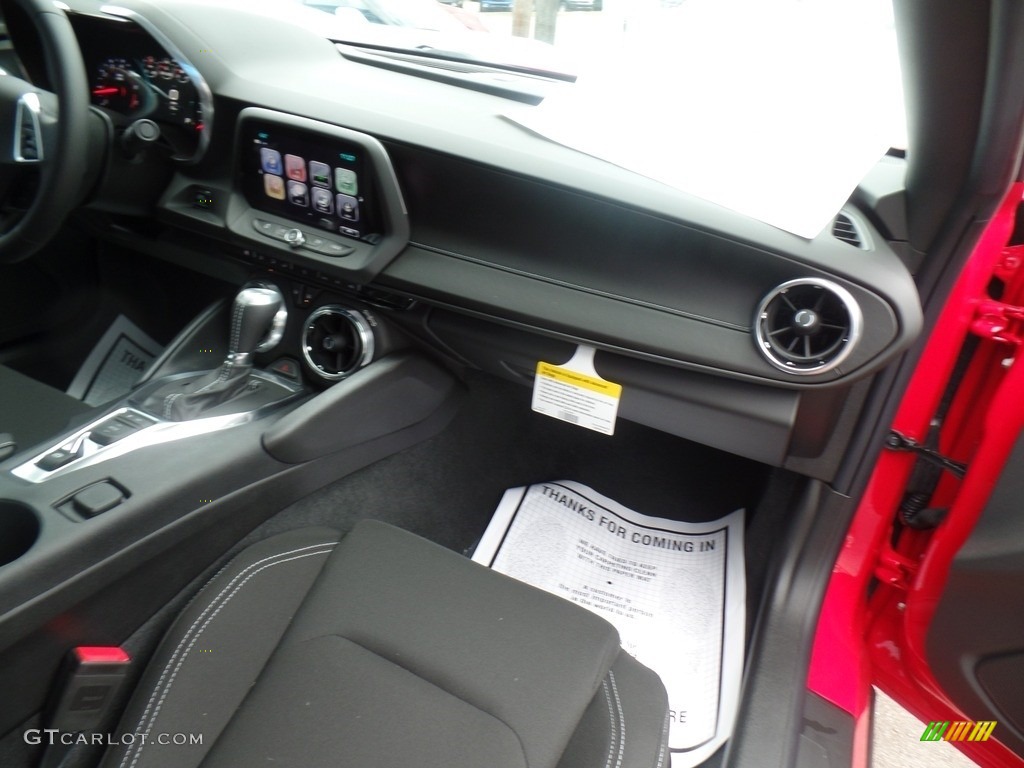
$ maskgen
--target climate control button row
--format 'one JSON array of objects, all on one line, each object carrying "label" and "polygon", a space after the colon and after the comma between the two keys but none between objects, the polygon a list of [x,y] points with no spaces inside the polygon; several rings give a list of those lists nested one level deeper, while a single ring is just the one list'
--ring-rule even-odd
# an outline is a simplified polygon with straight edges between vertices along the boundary
[{"label": "climate control button row", "polygon": [[349,255],[355,251],[353,247],[316,235],[307,233],[297,227],[288,227],[261,219],[253,219],[253,226],[260,233],[267,236],[285,243],[294,249],[302,248],[322,255],[334,257],[343,257]]}]

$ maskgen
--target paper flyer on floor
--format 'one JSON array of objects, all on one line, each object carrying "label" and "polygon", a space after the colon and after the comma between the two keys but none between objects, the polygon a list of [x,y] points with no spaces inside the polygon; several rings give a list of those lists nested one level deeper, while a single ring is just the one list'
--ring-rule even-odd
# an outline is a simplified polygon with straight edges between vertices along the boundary
[{"label": "paper flyer on floor", "polygon": [[123,315],[119,315],[93,349],[69,386],[67,394],[93,406],[105,403],[122,396],[131,390],[162,350],[161,346]]},{"label": "paper flyer on floor", "polygon": [[472,559],[570,600],[605,617],[618,629],[624,649],[659,674],[669,694],[671,768],[689,768],[706,760],[730,735],[736,714],[743,661],[745,616],[745,576],[743,558],[743,510],[738,510],[713,522],[689,523],[646,516],[629,509],[576,482],[560,481],[507,490]]}]

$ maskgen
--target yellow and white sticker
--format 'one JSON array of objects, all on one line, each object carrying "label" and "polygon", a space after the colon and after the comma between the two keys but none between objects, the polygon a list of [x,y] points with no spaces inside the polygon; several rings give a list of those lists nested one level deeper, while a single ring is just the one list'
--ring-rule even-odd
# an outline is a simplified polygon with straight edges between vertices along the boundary
[{"label": "yellow and white sticker", "polygon": [[595,348],[580,345],[571,360],[561,366],[540,361],[537,366],[533,390],[532,409],[539,413],[608,435],[614,432],[622,386],[605,380],[599,376],[594,367]]}]

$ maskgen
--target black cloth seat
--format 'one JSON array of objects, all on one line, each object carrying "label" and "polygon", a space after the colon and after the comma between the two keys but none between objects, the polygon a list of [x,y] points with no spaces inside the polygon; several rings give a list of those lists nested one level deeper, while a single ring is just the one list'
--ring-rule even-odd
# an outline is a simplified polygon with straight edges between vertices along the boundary
[{"label": "black cloth seat", "polygon": [[[658,768],[666,763],[667,699],[659,678],[622,651],[614,628],[604,620],[568,602],[508,578],[409,533],[378,522],[363,521],[341,540],[332,529],[311,528],[280,535],[248,548],[216,576],[186,608],[162,642],[121,720],[122,743],[104,756],[103,768],[294,766],[298,767],[537,768]],[[183,739],[201,735],[202,744],[158,743]]]},{"label": "black cloth seat", "polygon": [[6,366],[0,365],[0,433],[11,434],[19,450],[31,448],[41,442],[55,438],[65,430],[73,418],[91,410],[90,406],[56,389],[22,374]]}]

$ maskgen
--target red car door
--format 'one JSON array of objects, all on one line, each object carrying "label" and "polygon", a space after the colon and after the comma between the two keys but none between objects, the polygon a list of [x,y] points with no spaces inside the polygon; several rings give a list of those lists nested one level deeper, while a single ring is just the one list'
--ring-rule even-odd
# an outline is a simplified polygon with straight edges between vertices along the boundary
[{"label": "red car door", "polygon": [[1024,389],[1024,362],[1019,354],[1024,334],[1024,185],[1016,183],[986,229],[936,321],[905,394],[832,576],[816,639],[808,687],[858,718],[854,764],[867,764],[871,684],[876,685],[924,722],[920,741],[951,741],[981,766],[1024,767]]}]

